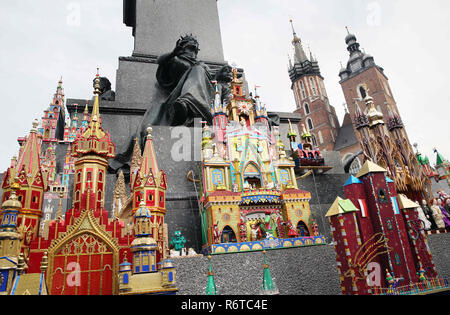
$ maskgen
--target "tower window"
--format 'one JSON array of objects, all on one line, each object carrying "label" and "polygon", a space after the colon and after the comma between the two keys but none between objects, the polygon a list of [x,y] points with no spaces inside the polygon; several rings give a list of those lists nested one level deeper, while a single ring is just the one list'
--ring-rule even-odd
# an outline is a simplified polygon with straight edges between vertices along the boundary
[{"label": "tower window", "polygon": [[303,81],[300,81],[300,86],[303,99],[306,98],[305,85],[304,87]]},{"label": "tower window", "polygon": [[329,118],[332,128],[335,128],[336,127],[335,122],[332,116],[333,115],[329,115]]},{"label": "tower window", "polygon": [[317,91],[315,83],[313,78],[311,76],[310,80],[311,88],[314,96],[318,95],[317,94]]},{"label": "tower window", "polygon": [[317,141],[315,135],[311,134],[313,145],[315,147],[317,147],[318,146]]},{"label": "tower window", "polygon": [[323,140],[322,132],[320,131],[318,132],[319,142],[321,144],[323,144],[324,141]]},{"label": "tower window", "polygon": [[307,121],[308,128],[309,130],[313,130],[314,128],[313,123],[311,118],[308,118]]},{"label": "tower window", "polygon": [[305,111],[306,115],[309,115],[310,113],[310,108],[308,104],[306,102],[304,106],[305,106]]},{"label": "tower window", "polygon": [[362,99],[364,100],[367,96],[367,94],[366,89],[362,86],[360,86],[359,89],[360,94],[361,98]]}]

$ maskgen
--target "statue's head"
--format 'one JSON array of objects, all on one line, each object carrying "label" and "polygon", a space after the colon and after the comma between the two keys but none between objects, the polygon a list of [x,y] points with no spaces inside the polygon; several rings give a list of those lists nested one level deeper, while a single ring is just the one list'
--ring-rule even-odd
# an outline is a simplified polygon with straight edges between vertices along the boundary
[{"label": "statue's head", "polygon": [[[102,94],[103,94],[108,91],[111,90],[111,82],[105,77],[100,77],[100,90]],[[94,89],[95,87],[95,82],[96,78],[95,80],[94,78],[93,83]]]},{"label": "statue's head", "polygon": [[233,70],[231,66],[227,65],[225,66],[224,66],[220,69],[218,71],[216,75],[216,80],[219,82],[224,83],[228,83],[232,81],[233,79]]},{"label": "statue's head", "polygon": [[191,34],[189,35],[183,36],[177,41],[177,45],[178,47],[182,47],[186,50],[190,50],[195,52],[197,55],[200,50],[198,40]]}]

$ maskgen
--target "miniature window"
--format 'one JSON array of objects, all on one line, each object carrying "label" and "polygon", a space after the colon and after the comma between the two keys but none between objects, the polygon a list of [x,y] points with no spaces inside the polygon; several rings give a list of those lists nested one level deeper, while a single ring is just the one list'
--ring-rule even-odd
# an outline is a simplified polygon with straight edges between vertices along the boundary
[{"label": "miniature window", "polygon": [[397,252],[394,256],[395,264],[399,266],[402,264],[401,259],[398,253]]},{"label": "miniature window", "polygon": [[386,222],[386,226],[389,231],[392,231],[393,229],[392,221],[389,219],[387,219]]},{"label": "miniature window", "polygon": [[153,194],[149,194],[148,199],[148,201],[151,201],[149,202],[153,201]]},{"label": "miniature window", "polygon": [[99,172],[99,181],[102,182],[103,180],[103,172]]},{"label": "miniature window", "polygon": [[385,192],[383,188],[382,190],[381,187],[378,191],[378,198],[380,203],[385,204],[383,203],[388,203],[388,200],[386,192]]}]

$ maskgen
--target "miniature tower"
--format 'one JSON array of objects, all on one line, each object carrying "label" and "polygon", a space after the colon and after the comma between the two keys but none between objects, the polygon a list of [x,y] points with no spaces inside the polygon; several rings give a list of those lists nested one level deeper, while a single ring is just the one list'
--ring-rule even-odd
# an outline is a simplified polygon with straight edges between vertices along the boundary
[{"label": "miniature tower", "polygon": [[64,140],[65,120],[65,114],[64,105],[65,99],[64,90],[62,86],[62,77],[58,84],[56,92],[53,97],[52,102],[49,107],[44,113],[44,117],[42,117],[42,128],[40,128],[39,132],[42,136],[44,142],[55,142],[59,140]]},{"label": "miniature tower", "polygon": [[435,152],[437,156],[436,163],[436,169],[439,173],[439,179],[442,180],[447,180],[447,182],[450,188],[450,165],[449,161],[444,158],[438,151],[436,148],[434,151]]},{"label": "miniature tower", "polygon": [[136,173],[134,181],[132,184],[132,204],[133,212],[135,212],[143,200],[152,213],[152,219],[153,229],[152,234],[158,245],[157,258],[158,263],[161,260],[165,246],[163,234],[164,234],[164,217],[166,213],[165,202],[167,186],[167,176],[164,171],[159,170],[153,143],[152,129],[150,126],[147,131],[148,132],[140,166]]},{"label": "miniature tower", "polygon": [[13,280],[15,277],[19,261],[18,260],[21,250],[21,238],[17,228],[17,224],[19,213],[22,207],[21,203],[18,200],[16,193],[20,188],[18,181],[17,179],[11,186],[11,192],[9,198],[2,205],[0,232],[0,277],[2,281],[0,283],[0,295],[6,295],[11,291]]},{"label": "miniature tower", "polygon": [[438,276],[435,266],[432,260],[432,256],[428,244],[426,234],[422,227],[422,222],[419,218],[417,210],[419,205],[409,199],[404,195],[400,194],[398,197],[399,206],[402,211],[406,224],[409,229],[409,234],[410,246],[413,250],[416,269],[418,271],[421,269],[427,268],[426,273],[428,277],[434,278]]},{"label": "miniature tower", "polygon": [[108,163],[108,159],[115,157],[115,144],[111,141],[109,133],[105,132],[101,125],[101,120],[99,110],[100,80],[99,72],[97,73],[94,92],[95,96],[94,104],[89,124],[87,130],[74,141],[71,147],[73,157],[77,158],[75,162],[75,177],[73,201],[75,211],[80,211],[88,206],[87,204],[82,204],[82,196],[90,193],[90,199],[88,202],[90,209],[99,211],[103,206],[105,191],[106,178]]},{"label": "miniature tower", "polygon": [[133,273],[135,274],[152,272],[156,272],[157,265],[156,254],[158,247],[156,242],[152,236],[152,215],[144,200],[142,200],[138,209],[136,210],[134,218],[135,235],[135,239],[131,245],[131,250],[133,253]]},{"label": "miniature tower", "polygon": [[31,231],[33,236],[37,235],[39,223],[42,216],[42,209],[44,193],[48,189],[47,180],[47,173],[41,168],[40,151],[41,148],[39,144],[37,128],[38,124],[35,120],[32,129],[24,144],[15,168],[9,168],[4,177],[2,187],[4,191],[3,198],[5,202],[9,197],[15,177],[19,178],[20,189],[16,192],[18,199],[22,204],[22,208],[19,214],[17,225],[25,227],[27,231]]},{"label": "miniature tower", "polygon": [[335,247],[336,258],[340,275],[341,287],[343,294],[355,294],[362,295],[370,293],[369,289],[366,284],[366,278],[367,274],[365,268],[366,267],[364,259],[359,260],[358,257],[362,243],[356,214],[358,210],[350,200],[344,200],[338,197],[326,215],[329,219],[330,224]]},{"label": "miniature tower", "polygon": [[330,105],[324,83],[324,79],[321,74],[318,62],[312,56],[308,59],[303,47],[302,42],[295,31],[292,20],[291,21],[293,34],[294,58],[294,64],[289,66],[289,74],[292,84],[292,88],[297,106],[296,112],[302,115],[307,126],[308,130],[311,134],[314,145],[320,148],[321,151],[332,151],[338,134],[339,123],[337,117],[336,112],[334,107]]},{"label": "miniature tower", "polygon": [[395,183],[396,189],[405,194],[410,198],[417,201],[422,200],[425,195],[430,194],[426,190],[427,179],[419,165],[416,157],[409,143],[405,142],[404,134],[399,131],[402,127],[399,117],[395,115],[389,110],[390,115],[389,122],[391,131],[387,131],[383,114],[377,108],[372,97],[367,94],[364,100],[366,107],[364,114],[361,113],[358,105],[355,125],[359,133],[360,143],[363,150],[366,160],[370,160],[387,169],[388,175]]}]

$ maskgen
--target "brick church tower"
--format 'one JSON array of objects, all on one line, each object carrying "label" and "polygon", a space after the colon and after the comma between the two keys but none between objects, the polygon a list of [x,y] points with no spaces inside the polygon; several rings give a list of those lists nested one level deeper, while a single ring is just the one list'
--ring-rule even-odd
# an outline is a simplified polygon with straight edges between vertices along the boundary
[{"label": "brick church tower", "polygon": [[[362,51],[355,35],[349,33],[345,39],[350,56],[346,67],[342,68],[339,73],[340,78],[340,82],[352,121],[354,122],[357,115],[357,111],[364,112],[366,107],[364,100],[369,95],[372,97],[378,111],[382,113],[384,117],[391,117],[393,114],[399,117],[399,112],[389,84],[388,78],[385,74],[383,68],[376,64],[374,58],[370,55]],[[403,135],[407,140],[406,131]],[[387,126],[385,132],[388,133]]]},{"label": "brick church tower", "polygon": [[[297,35],[295,31],[291,20],[294,39],[293,38],[294,54],[294,63],[290,59],[289,72],[297,108],[295,112],[301,114],[303,118],[303,122],[312,136],[314,146],[318,147],[322,151],[333,151],[335,142],[338,135],[339,124],[334,106],[330,105],[328,97],[318,63],[311,53],[309,59],[306,55],[301,40]],[[302,126],[299,126],[300,131]]]}]

